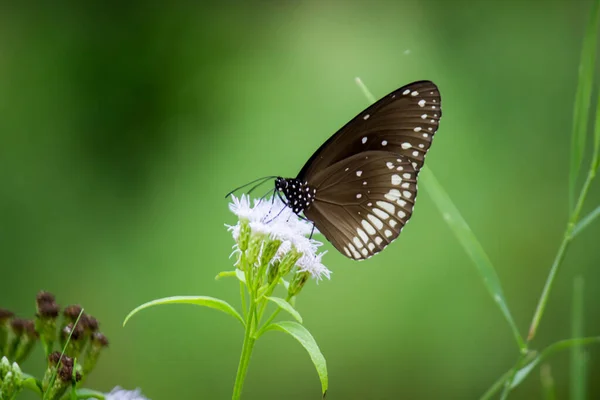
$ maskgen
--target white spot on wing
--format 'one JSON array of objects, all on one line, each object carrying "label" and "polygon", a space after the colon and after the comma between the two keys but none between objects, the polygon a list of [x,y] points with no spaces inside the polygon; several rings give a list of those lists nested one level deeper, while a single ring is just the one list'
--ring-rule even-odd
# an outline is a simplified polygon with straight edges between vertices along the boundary
[{"label": "white spot on wing", "polygon": [[400,176],[396,174],[395,174],[391,176],[391,183],[394,185],[398,185],[403,182]]},{"label": "white spot on wing", "polygon": [[369,114],[365,114],[363,117],[364,120],[366,120],[371,116]]},{"label": "white spot on wing", "polygon": [[367,137],[366,136],[362,138],[362,142],[364,145],[367,141]]},{"label": "white spot on wing", "polygon": [[354,236],[356,237],[353,237],[353,242],[358,249],[359,247],[359,249],[363,247],[363,244],[358,237]]},{"label": "white spot on wing", "polygon": [[356,174],[359,178],[362,174],[362,171],[358,170],[360,171],[356,171]]},{"label": "white spot on wing", "polygon": [[379,218],[384,219],[388,219],[390,215],[381,210],[377,208],[373,208],[373,213],[379,217]]},{"label": "white spot on wing", "polygon": [[392,235],[392,231],[388,229],[386,229],[384,233],[386,237],[391,237]]},{"label": "white spot on wing", "polygon": [[365,233],[363,229],[359,228],[357,228],[357,232],[362,240],[363,242],[367,243],[369,240],[369,238],[367,234]]},{"label": "white spot on wing", "polygon": [[403,191],[402,194],[403,192],[403,197],[408,198],[406,199],[410,199],[412,197],[412,193],[408,191]]},{"label": "white spot on wing", "polygon": [[395,210],[395,208],[393,204],[383,201],[377,201],[376,203],[378,207],[382,208],[382,209],[391,214],[393,214]]},{"label": "white spot on wing", "polygon": [[345,245],[343,248],[343,249],[345,253],[348,257],[352,257],[352,255],[349,250]]},{"label": "white spot on wing", "polygon": [[403,91],[403,93],[401,94],[406,95],[410,93],[410,90],[406,89],[408,90]]},{"label": "white spot on wing", "polygon": [[406,213],[404,211],[400,210],[399,212],[398,210],[398,216],[403,219],[406,217]]},{"label": "white spot on wing", "polygon": [[402,149],[410,149],[412,146],[412,144],[408,142],[405,142],[401,144]]},{"label": "white spot on wing", "polygon": [[389,143],[385,140],[384,140],[381,142],[382,146],[385,146]]},{"label": "white spot on wing", "polygon": [[380,245],[382,242],[383,241],[381,237],[377,236],[379,237],[375,237],[375,241],[377,245]]},{"label": "white spot on wing", "polygon": [[387,163],[386,161],[386,165],[389,169],[393,169],[394,168],[394,164],[393,163],[388,161]]},{"label": "white spot on wing", "polygon": [[381,229],[383,226],[383,222],[372,214],[369,214],[368,217],[369,220],[375,225],[377,229]]},{"label": "white spot on wing", "polygon": [[362,220],[361,223],[364,229],[366,230],[368,234],[373,235],[377,232],[376,231],[372,225],[367,221],[366,220]]}]

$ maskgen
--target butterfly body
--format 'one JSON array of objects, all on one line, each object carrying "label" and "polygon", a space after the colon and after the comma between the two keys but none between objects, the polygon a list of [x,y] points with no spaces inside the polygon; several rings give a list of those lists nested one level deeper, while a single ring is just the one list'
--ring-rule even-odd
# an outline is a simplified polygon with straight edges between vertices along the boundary
[{"label": "butterfly body", "polygon": [[306,163],[296,178],[275,178],[275,188],[297,215],[303,214],[343,255],[356,260],[366,259],[379,252],[396,239],[412,215],[417,193],[417,178],[438,127],[441,116],[441,99],[437,86],[429,81],[418,81],[398,89],[378,101],[359,114],[325,142]]}]

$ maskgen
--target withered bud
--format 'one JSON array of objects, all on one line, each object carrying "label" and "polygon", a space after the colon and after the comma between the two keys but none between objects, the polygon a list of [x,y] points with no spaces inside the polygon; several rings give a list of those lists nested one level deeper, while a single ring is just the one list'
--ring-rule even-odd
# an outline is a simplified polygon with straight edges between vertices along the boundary
[{"label": "withered bud", "polygon": [[71,366],[61,363],[61,365],[58,369],[57,373],[59,378],[62,382],[69,382],[72,380],[73,368],[71,364]]},{"label": "withered bud", "polygon": [[55,303],[55,296],[49,292],[44,291],[40,291],[37,295],[36,298],[36,302],[39,306],[42,304]]},{"label": "withered bud", "polygon": [[69,305],[64,309],[63,314],[66,319],[72,322],[75,322],[79,316],[83,308],[79,305]]},{"label": "withered bud", "polygon": [[84,333],[84,329],[82,325],[80,324],[74,325],[73,323],[69,323],[61,332],[62,336],[65,340],[69,338],[70,335],[71,340],[76,341],[83,337]]},{"label": "withered bud", "polygon": [[38,304],[38,316],[42,318],[55,318],[58,316],[59,312],[59,308],[57,304],[55,303],[41,303],[43,304]]},{"label": "withered bud", "polygon": [[57,351],[53,351],[55,352],[50,353],[48,357],[48,363],[53,366],[55,366],[57,365],[61,355],[61,353]]},{"label": "withered bud", "polygon": [[102,347],[108,347],[109,343],[109,342],[105,335],[99,332],[95,332],[92,336],[92,340],[93,342],[98,344]]},{"label": "withered bud", "polygon": [[95,332],[98,330],[99,326],[97,319],[89,315],[85,315],[85,326],[88,331]]},{"label": "withered bud", "polygon": [[6,321],[14,316],[14,313],[8,310],[0,308],[0,322]]}]

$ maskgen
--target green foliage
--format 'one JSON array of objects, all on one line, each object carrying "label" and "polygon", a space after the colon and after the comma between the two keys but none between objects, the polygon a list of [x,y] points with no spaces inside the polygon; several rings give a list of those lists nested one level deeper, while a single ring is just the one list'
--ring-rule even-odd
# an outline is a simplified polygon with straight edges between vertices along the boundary
[{"label": "green foliage", "polygon": [[319,348],[316,342],[308,330],[303,326],[298,323],[291,321],[283,321],[268,325],[265,331],[272,330],[278,330],[288,334],[297,340],[307,351],[318,373],[321,384],[323,396],[325,396],[328,389],[328,378],[326,361]]},{"label": "green foliage", "polygon": [[169,297],[153,300],[138,306],[127,315],[123,322],[123,326],[125,326],[131,317],[140,311],[145,309],[159,305],[172,304],[188,304],[206,307],[221,311],[237,319],[243,325],[244,321],[238,312],[230,304],[225,301],[211,297],[205,296],[172,296]]}]

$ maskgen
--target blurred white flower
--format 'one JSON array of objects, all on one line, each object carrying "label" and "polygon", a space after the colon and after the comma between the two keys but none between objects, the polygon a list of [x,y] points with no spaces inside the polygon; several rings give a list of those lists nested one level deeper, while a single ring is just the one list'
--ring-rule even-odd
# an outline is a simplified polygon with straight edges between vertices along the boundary
[{"label": "blurred white flower", "polygon": [[150,400],[143,396],[140,389],[136,389],[132,391],[125,390],[117,386],[109,393],[105,394],[105,400]]},{"label": "blurred white flower", "polygon": [[[331,272],[320,262],[324,253],[318,253],[318,248],[323,244],[316,240],[306,237],[312,233],[318,233],[317,229],[313,229],[313,224],[299,217],[278,197],[262,200],[254,200],[253,205],[248,195],[243,195],[239,198],[233,196],[229,208],[239,219],[238,224],[226,227],[232,232],[233,239],[238,243],[242,223],[247,222],[252,235],[262,235],[274,240],[278,240],[282,242],[273,260],[280,260],[293,249],[302,255],[296,265],[300,271],[308,271],[317,281],[326,276],[329,280]],[[236,243],[232,255],[241,252]]]}]

